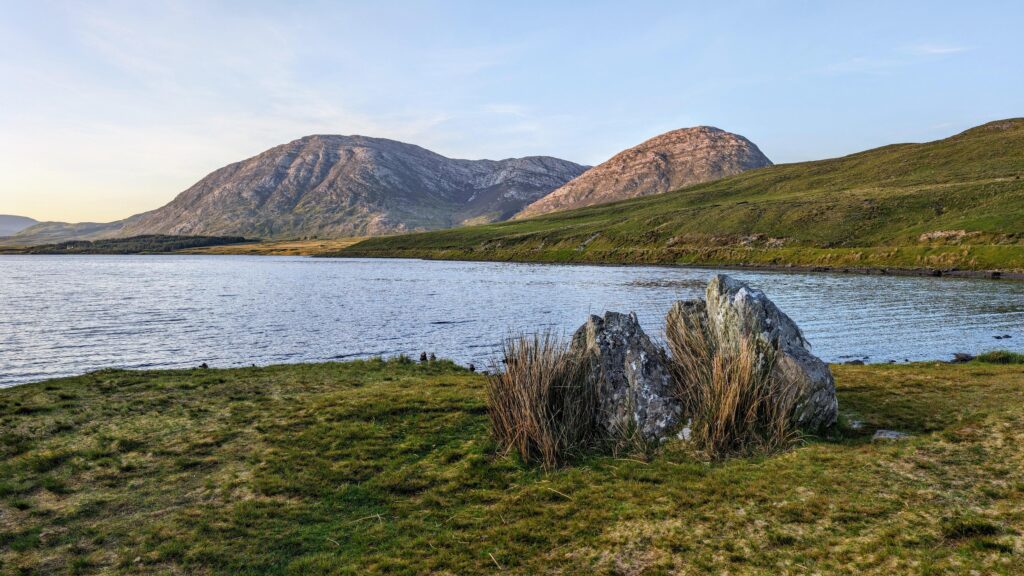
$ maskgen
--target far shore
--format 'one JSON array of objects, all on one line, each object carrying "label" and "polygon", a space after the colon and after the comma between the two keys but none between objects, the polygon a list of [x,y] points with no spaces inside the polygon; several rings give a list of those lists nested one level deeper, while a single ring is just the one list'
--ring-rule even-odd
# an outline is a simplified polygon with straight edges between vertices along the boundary
[{"label": "far shore", "polygon": [[838,266],[736,262],[728,263],[621,261],[589,261],[583,260],[565,261],[554,259],[507,258],[490,255],[475,257],[462,251],[449,257],[435,252],[408,254],[363,254],[357,249],[347,250],[367,238],[361,236],[350,238],[267,241],[198,248],[176,252],[190,254],[294,256],[353,258],[407,258],[431,260],[565,264],[620,266],[660,266],[730,270],[777,271],[784,272],[906,276],[998,279],[1013,280],[1024,280],[1024,270],[1008,269],[987,269],[881,266]]},{"label": "far shore", "polygon": [[865,267],[840,267],[785,264],[714,263],[632,262],[570,261],[456,257],[451,258],[422,255],[370,255],[341,253],[339,254],[306,254],[315,257],[345,258],[415,259],[424,260],[482,262],[499,262],[533,264],[598,266],[650,266],[743,271],[762,271],[867,275],[997,279],[1008,280],[1024,280],[1024,272],[1013,270],[985,270],[921,268]]},{"label": "far shore", "polygon": [[[606,266],[655,266],[709,269],[843,274],[1024,280],[1024,269],[971,269],[967,261],[964,266],[935,267],[921,266],[910,267],[886,265],[882,262],[872,262],[870,256],[865,264],[847,263],[846,252],[852,249],[810,249],[789,254],[795,260],[810,258],[829,260],[835,258],[841,265],[737,261],[718,261],[714,258],[706,258],[702,261],[675,261],[658,257],[653,259],[641,257],[629,262],[624,254],[611,254],[604,258],[567,258],[543,254],[531,257],[487,251],[477,254],[470,250],[360,250],[357,245],[367,237],[349,237],[332,239],[302,239],[257,241],[207,246],[154,254],[297,256],[344,258],[419,259],[424,260],[530,263],[543,264]],[[749,256],[752,260],[772,258],[778,260],[778,254],[752,252]],[[18,254],[23,247],[0,247],[0,254]],[[912,251],[921,247],[893,247],[894,250]],[[858,249],[865,252],[879,249],[879,247]]]}]

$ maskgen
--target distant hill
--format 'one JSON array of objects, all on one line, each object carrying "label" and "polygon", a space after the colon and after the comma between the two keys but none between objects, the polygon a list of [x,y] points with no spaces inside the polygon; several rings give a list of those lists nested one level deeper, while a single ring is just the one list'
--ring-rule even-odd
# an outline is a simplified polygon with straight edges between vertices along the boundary
[{"label": "distant hill", "polygon": [[773,166],[653,196],[551,214],[532,219],[454,230],[364,240],[340,253],[344,255],[391,256],[541,261],[634,262],[827,266],[832,268],[877,266],[1024,270],[1024,118],[992,122],[939,141],[922,144],[895,144],[835,159]]},{"label": "distant hill", "polygon": [[21,216],[9,215],[0,215],[0,237],[13,235],[37,223],[37,221],[31,218]]},{"label": "distant hill", "polygon": [[22,230],[16,234],[3,239],[0,244],[18,246],[31,246],[57,243],[72,240],[94,240],[115,237],[121,234],[125,226],[137,220],[147,213],[143,213],[126,219],[110,223],[87,223],[41,222]]},{"label": "distant hill", "polygon": [[671,131],[648,140],[632,148],[623,151],[526,207],[516,218],[525,218],[555,211],[571,209],[660,193],[737,174],[744,171],[771,165],[770,161],[752,142],[741,136],[712,127],[701,126]]},{"label": "distant hill", "polygon": [[529,204],[584,172],[588,167],[555,158],[538,156],[500,160],[453,160],[420,147],[391,140],[361,136],[316,135],[302,138],[214,171],[161,208],[117,222],[102,224],[42,223],[8,240],[20,245],[154,234],[177,235],[241,235],[264,238],[341,237],[433,229],[508,219]]}]

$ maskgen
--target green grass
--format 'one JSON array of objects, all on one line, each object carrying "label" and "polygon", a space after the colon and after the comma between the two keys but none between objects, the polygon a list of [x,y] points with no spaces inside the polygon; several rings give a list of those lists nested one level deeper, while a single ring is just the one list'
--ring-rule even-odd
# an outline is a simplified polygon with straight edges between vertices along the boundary
[{"label": "green grass", "polygon": [[[718,265],[788,265],[839,268],[914,268],[1024,271],[1024,118],[987,124],[950,138],[926,144],[898,144],[830,160],[781,165],[750,171],[736,176],[659,195],[552,214],[528,220],[416,234],[367,239],[335,255],[566,262],[663,263]],[[922,236],[934,232],[951,233],[940,237]]]},{"label": "green grass", "polygon": [[998,350],[981,354],[975,358],[977,361],[985,363],[1000,364],[1024,364],[1024,354],[1016,353],[1003,350]]},{"label": "green grass", "polygon": [[[109,371],[0,390],[0,574],[452,574],[493,573],[662,574],[666,573],[795,574],[1011,574],[1024,572],[1024,371],[1021,366],[978,363],[835,367],[844,421],[865,421],[863,431],[814,440],[780,456],[705,463],[673,441],[649,460],[595,456],[549,473],[494,454],[485,414],[483,377],[441,362],[431,365],[371,361],[242,369],[137,372]],[[915,433],[907,442],[871,443],[867,438],[876,426]]]}]

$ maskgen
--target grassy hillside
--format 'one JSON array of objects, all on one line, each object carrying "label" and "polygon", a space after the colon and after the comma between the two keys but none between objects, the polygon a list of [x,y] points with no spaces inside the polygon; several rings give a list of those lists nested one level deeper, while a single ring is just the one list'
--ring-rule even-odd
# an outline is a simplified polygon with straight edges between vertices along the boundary
[{"label": "grassy hillside", "polygon": [[953,137],[931,143],[893,145],[835,159],[769,167],[665,194],[549,215],[530,220],[434,232],[369,239],[344,250],[339,255],[577,262],[621,262],[784,265],[849,267],[940,268],[1024,270],[1024,118],[989,123]]},{"label": "grassy hillside", "polygon": [[[1018,364],[835,366],[843,415],[865,421],[865,430],[807,443],[784,456],[709,464],[693,459],[681,444],[669,443],[650,462],[629,456],[596,457],[548,474],[495,455],[487,433],[482,377],[441,362],[430,365],[371,361],[242,369],[138,372],[111,371],[0,390],[0,574],[450,574],[497,573],[660,574],[664,573],[795,574],[1018,574],[1024,571],[1024,401],[1024,368]],[[877,426],[915,433],[910,440],[872,444],[868,435]]]}]

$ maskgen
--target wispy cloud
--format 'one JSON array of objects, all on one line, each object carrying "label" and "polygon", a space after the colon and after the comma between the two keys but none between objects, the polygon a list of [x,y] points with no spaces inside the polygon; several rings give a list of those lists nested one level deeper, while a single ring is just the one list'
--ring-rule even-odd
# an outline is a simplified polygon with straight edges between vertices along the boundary
[{"label": "wispy cloud", "polygon": [[944,55],[955,54],[965,52],[971,49],[967,47],[958,45],[928,44],[919,44],[908,47],[907,52],[914,55],[925,56]]},{"label": "wispy cloud", "polygon": [[932,43],[920,43],[897,49],[892,49],[888,52],[874,55],[860,55],[826,65],[822,72],[828,75],[858,74],[884,74],[896,69],[914,65],[922,61],[926,58],[963,53],[972,49],[961,45]]}]

